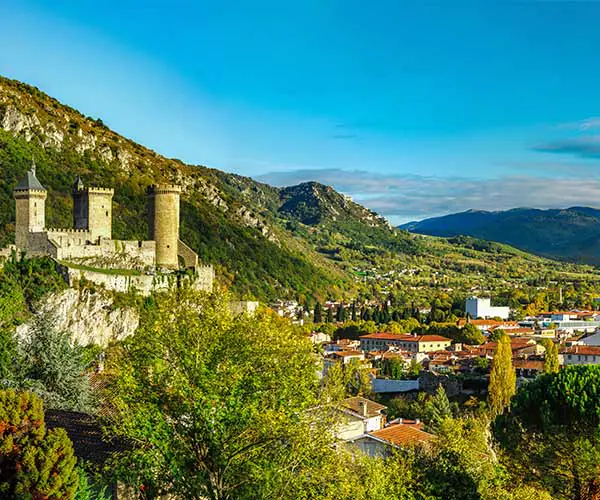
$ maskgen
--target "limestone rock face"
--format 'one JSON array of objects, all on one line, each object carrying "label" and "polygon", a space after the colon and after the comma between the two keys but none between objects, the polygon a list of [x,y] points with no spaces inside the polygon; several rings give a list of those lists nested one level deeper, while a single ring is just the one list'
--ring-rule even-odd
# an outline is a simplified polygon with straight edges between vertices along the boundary
[{"label": "limestone rock face", "polygon": [[[134,333],[139,324],[139,314],[135,309],[125,307],[113,308],[113,298],[112,294],[103,290],[77,289],[70,288],[62,292],[50,295],[39,305],[38,313],[50,313],[57,320],[56,327],[61,330],[68,330],[72,335],[74,341],[82,345],[95,344],[106,346],[110,341],[123,339]],[[17,332],[19,336],[26,336],[29,329],[29,323],[20,326]]]}]

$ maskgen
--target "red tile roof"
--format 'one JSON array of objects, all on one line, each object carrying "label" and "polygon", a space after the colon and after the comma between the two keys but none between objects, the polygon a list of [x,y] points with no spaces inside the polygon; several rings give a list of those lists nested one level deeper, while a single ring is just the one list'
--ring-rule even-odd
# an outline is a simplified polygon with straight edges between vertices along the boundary
[{"label": "red tile roof", "polygon": [[575,345],[575,346],[563,348],[559,351],[564,354],[569,354],[592,355],[600,355],[600,346],[595,346]]},{"label": "red tile roof", "polygon": [[332,352],[332,356],[344,357],[355,356],[360,356],[365,354],[361,351],[355,350],[350,350],[346,351],[336,351]]},{"label": "red tile roof", "polygon": [[399,334],[380,332],[374,333],[361,336],[360,335],[360,339],[367,339],[384,340],[408,342],[441,342],[450,341],[451,339],[442,336],[436,335],[421,335],[403,334]]},{"label": "red tile roof", "polygon": [[370,433],[370,435],[374,437],[390,443],[397,446],[406,446],[426,442],[434,438],[433,435],[422,430],[414,425],[407,424],[403,422],[404,423],[392,424],[385,428]]}]

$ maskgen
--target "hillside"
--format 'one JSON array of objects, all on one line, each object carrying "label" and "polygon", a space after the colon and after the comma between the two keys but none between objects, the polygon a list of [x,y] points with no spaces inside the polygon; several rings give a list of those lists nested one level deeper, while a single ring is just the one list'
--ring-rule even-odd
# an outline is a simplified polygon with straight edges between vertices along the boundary
[{"label": "hillside", "polygon": [[152,183],[166,181],[183,185],[181,238],[196,251],[204,263],[215,265],[218,281],[239,295],[267,300],[275,298],[336,298],[384,292],[390,284],[408,290],[433,286],[492,289],[525,282],[534,283],[542,277],[546,280],[598,279],[598,271],[585,266],[557,266],[554,262],[529,255],[506,246],[471,240],[449,240],[428,238],[392,228],[386,220],[329,187],[313,182],[279,189],[241,176],[197,165],[187,165],[176,159],[168,159],[110,130],[101,120],[88,117],[48,96],[36,88],[0,77],[0,247],[14,240],[14,209],[12,190],[35,156],[39,177],[49,190],[47,224],[55,227],[71,225],[71,185],[76,175],[81,175],[85,183],[114,187],[113,237],[127,239],[146,239],[148,234],[145,190]]},{"label": "hillside", "polygon": [[587,207],[572,207],[565,209],[555,209],[543,210],[527,208],[518,208],[506,211],[497,211],[493,212],[473,210],[406,224],[400,228],[416,233],[448,237],[462,234],[484,239],[506,243],[521,249],[540,255],[600,265],[600,210]]}]

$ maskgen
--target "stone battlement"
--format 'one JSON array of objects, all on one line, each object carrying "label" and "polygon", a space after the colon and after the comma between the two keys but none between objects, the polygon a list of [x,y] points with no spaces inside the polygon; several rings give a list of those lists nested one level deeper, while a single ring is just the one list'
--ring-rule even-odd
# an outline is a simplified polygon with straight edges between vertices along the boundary
[{"label": "stone battlement", "polygon": [[13,192],[15,198],[25,198],[33,196],[36,197],[47,197],[47,191],[38,189],[31,189],[27,188],[25,189],[15,189]]},{"label": "stone battlement", "polygon": [[181,186],[173,184],[156,184],[148,187],[147,194],[155,194],[176,193],[181,193]]},{"label": "stone battlement", "polygon": [[83,233],[88,234],[89,230],[85,229],[61,228],[48,228],[47,227],[46,232],[51,233],[73,234],[78,234],[76,235],[85,234]]}]

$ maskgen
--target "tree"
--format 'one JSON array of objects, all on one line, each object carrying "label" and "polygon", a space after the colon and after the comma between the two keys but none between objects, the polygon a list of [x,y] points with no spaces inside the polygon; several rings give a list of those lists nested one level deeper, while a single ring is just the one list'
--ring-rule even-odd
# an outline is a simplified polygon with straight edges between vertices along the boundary
[{"label": "tree", "polygon": [[541,342],[545,349],[544,360],[544,373],[555,373],[559,371],[559,367],[558,348],[556,344],[550,339],[543,339]]},{"label": "tree", "polygon": [[512,364],[512,353],[510,339],[506,334],[499,338],[493,360],[492,359],[488,391],[488,402],[493,415],[497,415],[503,412],[505,408],[509,405],[511,397],[514,395],[516,388],[516,374]]},{"label": "tree", "polygon": [[495,434],[511,459],[510,466],[517,474],[549,489],[553,498],[585,500],[596,500],[600,495],[600,365],[566,367],[556,373],[542,374],[533,381],[523,385],[511,402],[510,411],[497,417],[494,427]]},{"label": "tree", "polygon": [[488,341],[491,342],[498,342],[498,340],[504,336],[506,336],[506,332],[502,329],[494,329],[490,335],[488,337]]},{"label": "tree", "polygon": [[315,324],[322,323],[322,307],[320,303],[321,302],[316,302],[316,304],[314,310],[314,316],[313,321]]},{"label": "tree", "polygon": [[427,413],[428,429],[435,434],[441,427],[445,419],[452,418],[452,409],[445,390],[441,384],[437,388],[435,395],[427,401],[425,408]]},{"label": "tree", "polygon": [[479,345],[484,343],[486,339],[480,330],[471,323],[467,323],[460,331],[459,337],[461,342],[470,345]]},{"label": "tree", "polygon": [[72,445],[64,429],[54,429],[47,431],[44,424],[44,414],[41,400],[32,393],[3,390],[0,393],[0,493],[3,498],[23,498],[57,500],[74,498],[79,481]]},{"label": "tree", "polygon": [[356,302],[354,301],[351,306],[351,321],[356,323],[357,319]]},{"label": "tree", "polygon": [[330,392],[324,394],[314,368],[315,360],[311,343],[287,322],[265,311],[252,316],[232,317],[228,309],[228,297],[220,294],[210,295],[183,289],[157,298],[156,313],[142,318],[138,331],[107,357],[107,383],[105,396],[110,412],[110,430],[138,445],[114,463],[115,474],[124,482],[138,488],[142,485],[148,497],[163,494],[192,499],[210,499],[293,498],[315,481],[320,481],[318,472],[332,456],[331,420],[326,402]]},{"label": "tree", "polygon": [[343,304],[340,304],[337,310],[336,317],[336,321],[339,322],[345,322],[346,320],[346,312]]},{"label": "tree", "polygon": [[329,323],[333,323],[334,319],[333,312],[333,308],[331,305],[327,310],[326,322]]},{"label": "tree", "polygon": [[19,387],[30,390],[38,394],[44,401],[47,407],[58,409],[81,411],[85,412],[93,409],[94,404],[83,347],[72,343],[71,337],[68,332],[57,329],[55,318],[49,314],[41,314],[35,317],[31,328],[27,336],[19,346],[22,369],[18,379],[13,383]]}]

